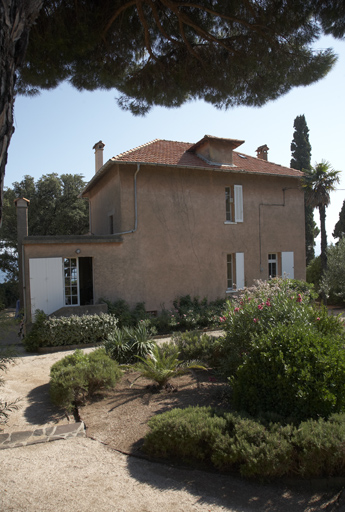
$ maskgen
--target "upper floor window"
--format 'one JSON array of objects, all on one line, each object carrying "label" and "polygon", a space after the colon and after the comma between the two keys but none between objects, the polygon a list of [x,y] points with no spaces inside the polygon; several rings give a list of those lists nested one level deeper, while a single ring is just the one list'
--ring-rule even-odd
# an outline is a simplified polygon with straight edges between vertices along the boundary
[{"label": "upper floor window", "polygon": [[243,196],[242,185],[232,185],[225,188],[225,196],[226,218],[225,223],[232,223],[243,222]]}]

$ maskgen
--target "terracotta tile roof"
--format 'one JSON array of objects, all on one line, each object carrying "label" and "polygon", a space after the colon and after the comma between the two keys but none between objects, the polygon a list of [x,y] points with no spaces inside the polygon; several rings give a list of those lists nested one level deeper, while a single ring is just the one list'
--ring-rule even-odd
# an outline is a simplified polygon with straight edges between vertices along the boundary
[{"label": "terracotta tile roof", "polygon": [[210,163],[201,158],[197,154],[187,151],[196,146],[195,144],[157,139],[143,145],[118,155],[110,159],[114,162],[150,163],[155,164],[212,169],[220,169],[223,171],[241,172],[298,177],[303,176],[302,172],[289,168],[235,151],[233,151],[233,162],[234,166],[220,165]]}]

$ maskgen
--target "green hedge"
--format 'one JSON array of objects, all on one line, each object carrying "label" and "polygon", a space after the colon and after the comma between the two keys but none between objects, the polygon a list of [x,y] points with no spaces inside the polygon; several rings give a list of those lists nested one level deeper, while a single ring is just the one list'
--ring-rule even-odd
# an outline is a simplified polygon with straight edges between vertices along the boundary
[{"label": "green hedge", "polygon": [[277,423],[261,422],[237,414],[218,411],[204,407],[189,407],[185,409],[174,409],[154,417],[149,421],[150,431],[145,437],[143,449],[150,456],[178,461],[190,464],[204,464],[226,472],[238,472],[241,476],[257,478],[301,477],[306,478],[316,477],[345,476],[345,414],[334,415],[327,420],[309,420],[296,426]]},{"label": "green hedge", "polygon": [[85,344],[101,342],[116,328],[117,323],[117,319],[113,316],[109,314],[91,315],[75,316],[55,318],[56,317],[47,318],[42,311],[36,314],[36,320],[30,332],[23,340],[24,345],[28,351],[35,351],[40,347],[46,347],[63,346]]}]

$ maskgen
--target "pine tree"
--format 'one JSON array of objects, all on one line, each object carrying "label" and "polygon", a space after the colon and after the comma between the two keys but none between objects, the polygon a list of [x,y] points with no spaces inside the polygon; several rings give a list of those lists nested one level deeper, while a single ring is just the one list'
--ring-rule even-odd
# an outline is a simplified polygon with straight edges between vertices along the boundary
[{"label": "pine tree", "polygon": [[52,88],[67,80],[79,90],[116,89],[121,93],[120,106],[141,115],[155,105],[175,107],[194,99],[202,99],[216,106],[225,108],[239,105],[260,106],[298,86],[311,84],[325,76],[331,69],[336,59],[331,49],[315,50],[315,42],[325,29],[339,38],[344,34],[344,19],[339,0],[287,0],[283,2],[274,0],[198,0],[191,2],[172,0],[8,0],[0,2],[0,78],[0,222],[2,215],[2,191],[8,149],[13,131],[14,91],[32,93],[41,88]]},{"label": "pine tree", "polygon": [[[295,118],[294,123],[294,129],[293,140],[291,144],[292,160],[291,158],[290,167],[301,171],[306,170],[310,170],[311,166],[311,146],[309,140],[309,131],[304,114]],[[308,265],[315,256],[315,252],[314,248],[315,244],[315,233],[316,225],[314,221],[313,207],[305,203],[305,233],[306,255],[306,264]]]}]

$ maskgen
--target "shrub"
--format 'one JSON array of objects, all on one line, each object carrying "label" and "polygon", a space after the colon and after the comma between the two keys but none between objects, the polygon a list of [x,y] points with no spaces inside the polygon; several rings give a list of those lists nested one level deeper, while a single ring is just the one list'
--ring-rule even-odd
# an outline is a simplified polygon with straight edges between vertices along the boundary
[{"label": "shrub", "polygon": [[110,333],[108,335],[104,343],[105,350],[110,357],[114,359],[120,364],[130,364],[136,361],[136,356],[145,357],[150,354],[151,354],[156,342],[152,338],[152,334],[151,330],[145,322],[141,322],[136,328],[116,328]]},{"label": "shrub", "polygon": [[163,388],[172,378],[188,373],[192,369],[201,369],[205,370],[206,368],[200,365],[197,361],[187,362],[179,360],[178,356],[179,354],[177,349],[171,352],[167,353],[161,348],[156,345],[153,349],[151,354],[145,357],[135,356],[140,360],[131,366],[132,369],[140,374],[133,382],[132,384],[141,377],[144,377],[157,383],[159,388]]},{"label": "shrub", "polygon": [[321,289],[333,303],[345,303],[345,238],[341,238],[337,244],[328,247],[327,252],[327,268],[321,282]]},{"label": "shrub", "polygon": [[220,411],[204,407],[189,407],[185,409],[174,409],[156,416],[149,420],[150,431],[145,436],[143,448],[146,453],[154,457],[168,458],[190,464],[208,464],[222,471],[239,472],[242,476],[263,479],[283,477],[298,477],[309,478],[314,477],[341,476],[345,475],[345,454],[343,449],[345,433],[345,414],[332,415],[327,422],[323,419],[307,421],[296,426],[292,425],[283,426],[279,423],[269,423],[265,425],[253,419],[239,414]]},{"label": "shrub", "polygon": [[227,335],[222,339],[221,354],[222,358],[221,369],[224,376],[233,376],[238,367],[242,363],[244,355],[251,351],[251,346],[259,336],[266,333],[271,327],[279,325],[287,325],[299,322],[305,323],[305,326],[316,322],[319,315],[313,304],[315,295],[306,283],[288,279],[276,278],[266,282],[258,281],[254,287],[246,289],[239,297],[228,302],[223,325]]},{"label": "shrub", "polygon": [[49,347],[56,346],[76,345],[83,344],[102,342],[107,336],[117,325],[117,321],[113,316],[108,314],[92,315],[75,316],[55,318],[56,317],[47,318],[43,312],[36,313],[36,319],[28,336],[25,337],[23,341],[25,348],[29,351],[34,351],[43,346]]},{"label": "shrub", "polygon": [[122,375],[117,363],[107,356],[104,349],[102,348],[88,354],[84,354],[81,350],[77,350],[71,355],[66,356],[51,367],[50,376],[50,395],[52,402],[56,405],[65,409],[70,412],[79,406],[85,403],[85,400],[101,389],[114,387]]},{"label": "shrub", "polygon": [[309,418],[328,417],[333,413],[343,411],[345,407],[345,353],[343,348],[344,337],[319,332],[314,326],[300,322],[296,324],[275,326],[266,333],[262,334],[253,341],[249,354],[244,356],[243,361],[236,373],[231,379],[233,394],[233,403],[237,410],[243,410],[254,416],[262,412],[273,412],[281,415],[285,418],[292,417],[299,421]]},{"label": "shrub", "polygon": [[179,354],[179,359],[184,360],[194,360],[196,359],[202,361],[212,367],[217,365],[219,361],[219,351],[220,343],[219,339],[198,331],[188,331],[181,333],[175,333],[172,338],[173,346],[177,347]]}]

